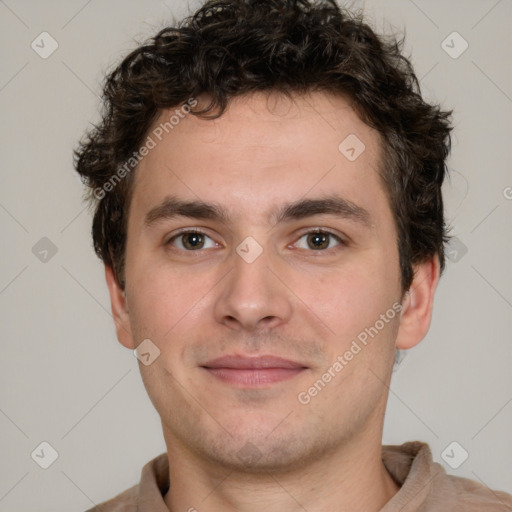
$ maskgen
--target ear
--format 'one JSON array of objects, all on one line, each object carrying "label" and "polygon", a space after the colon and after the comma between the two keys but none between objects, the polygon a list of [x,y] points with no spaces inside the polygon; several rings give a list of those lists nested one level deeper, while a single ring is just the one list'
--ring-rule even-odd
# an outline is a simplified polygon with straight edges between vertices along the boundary
[{"label": "ear", "polygon": [[113,269],[109,266],[105,266],[105,276],[110,296],[111,308],[116,330],[117,337],[120,343],[127,348],[131,349],[135,349],[135,346],[132,334],[129,315],[125,293],[119,284],[115,276]]},{"label": "ear", "polygon": [[436,254],[428,260],[414,266],[414,277],[410,288],[406,293],[402,302],[402,309],[399,329],[396,341],[397,348],[402,349],[408,349],[417,345],[425,336],[430,326],[432,316],[434,295],[440,276],[440,266],[438,254]]}]

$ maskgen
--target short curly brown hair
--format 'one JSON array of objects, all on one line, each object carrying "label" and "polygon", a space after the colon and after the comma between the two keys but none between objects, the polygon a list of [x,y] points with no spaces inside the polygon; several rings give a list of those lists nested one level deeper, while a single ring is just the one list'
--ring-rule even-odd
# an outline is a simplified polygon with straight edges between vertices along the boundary
[{"label": "short curly brown hair", "polygon": [[402,290],[407,292],[413,280],[413,265],[438,254],[443,271],[445,261],[444,246],[448,239],[444,218],[441,188],[447,169],[446,162],[450,149],[450,111],[442,111],[439,106],[426,103],[421,97],[419,83],[409,60],[401,52],[404,41],[376,35],[361,15],[342,9],[332,0],[211,0],[175,27],[167,27],[130,53],[106,79],[103,94],[104,103],[102,120],[89,131],[74,152],[76,169],[90,190],[89,197],[95,209],[92,232],[95,251],[105,264],[112,267],[119,284],[124,287],[124,259],[127,223],[134,172],[123,172],[124,177],[112,186],[112,178],[127,161],[137,168],[133,158],[161,110],[185,104],[192,98],[206,96],[211,100],[205,108],[192,110],[193,115],[211,118],[222,116],[231,98],[258,91],[276,91],[288,95],[319,91],[348,96],[361,119],[380,133],[383,143],[382,177],[397,227]]}]

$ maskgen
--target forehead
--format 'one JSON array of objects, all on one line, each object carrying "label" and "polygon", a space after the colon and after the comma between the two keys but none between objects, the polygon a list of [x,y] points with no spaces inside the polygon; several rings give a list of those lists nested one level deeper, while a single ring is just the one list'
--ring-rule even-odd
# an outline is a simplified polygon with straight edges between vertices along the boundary
[{"label": "forehead", "polygon": [[189,114],[169,122],[176,108],[163,111],[148,133],[155,144],[138,166],[133,195],[133,207],[147,209],[170,194],[189,199],[224,203],[236,213],[251,211],[254,217],[266,214],[268,209],[284,202],[292,202],[304,197],[338,193],[355,202],[374,203],[378,194],[386,201],[379,174],[382,150],[379,134],[361,120],[346,98],[317,92],[306,95],[287,97],[281,94],[258,93],[233,99],[222,116],[216,119],[205,119]]}]

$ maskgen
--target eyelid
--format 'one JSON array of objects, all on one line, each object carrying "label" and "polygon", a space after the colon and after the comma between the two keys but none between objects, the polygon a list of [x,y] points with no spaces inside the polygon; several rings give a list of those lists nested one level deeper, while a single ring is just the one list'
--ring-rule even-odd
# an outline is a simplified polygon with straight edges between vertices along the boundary
[{"label": "eyelid", "polygon": [[203,234],[209,236],[204,230],[203,228],[189,227],[185,227],[179,229],[166,237],[168,241],[182,234],[189,233],[194,233]]},{"label": "eyelid", "polygon": [[323,233],[328,234],[332,236],[338,240],[343,243],[348,243],[348,237],[342,233],[331,229],[318,226],[314,227],[304,228],[303,230],[299,230],[297,235],[299,238],[305,235],[315,233]]}]

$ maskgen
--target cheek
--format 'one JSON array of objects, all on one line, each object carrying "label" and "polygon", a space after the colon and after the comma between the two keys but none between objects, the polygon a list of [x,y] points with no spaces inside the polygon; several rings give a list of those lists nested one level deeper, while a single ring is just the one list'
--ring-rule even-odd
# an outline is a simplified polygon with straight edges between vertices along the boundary
[{"label": "cheek", "polygon": [[156,343],[167,361],[166,365],[170,365],[170,359],[181,359],[188,343],[197,336],[201,336],[202,331],[211,318],[205,308],[211,307],[210,294],[219,278],[214,274],[202,272],[186,273],[178,268],[172,269],[168,266],[148,265],[140,264],[132,267],[127,283],[127,292],[129,299],[130,320],[133,332],[141,339],[148,338]]},{"label": "cheek", "polygon": [[177,323],[179,318],[183,316],[188,305],[187,290],[180,287],[180,282],[167,279],[161,272],[150,271],[144,272],[136,272],[134,267],[131,271],[127,269],[127,294],[129,301],[129,310],[132,329],[140,335],[152,338],[159,339]]},{"label": "cheek", "polygon": [[306,284],[303,281],[301,297],[306,305],[311,307],[314,312],[330,329],[336,338],[343,343],[356,337],[361,331],[375,324],[382,314],[386,313],[399,298],[399,288],[396,283],[398,278],[397,272],[390,270],[390,265],[385,262],[375,262],[371,264],[361,261],[359,265],[354,265],[317,278]]}]

